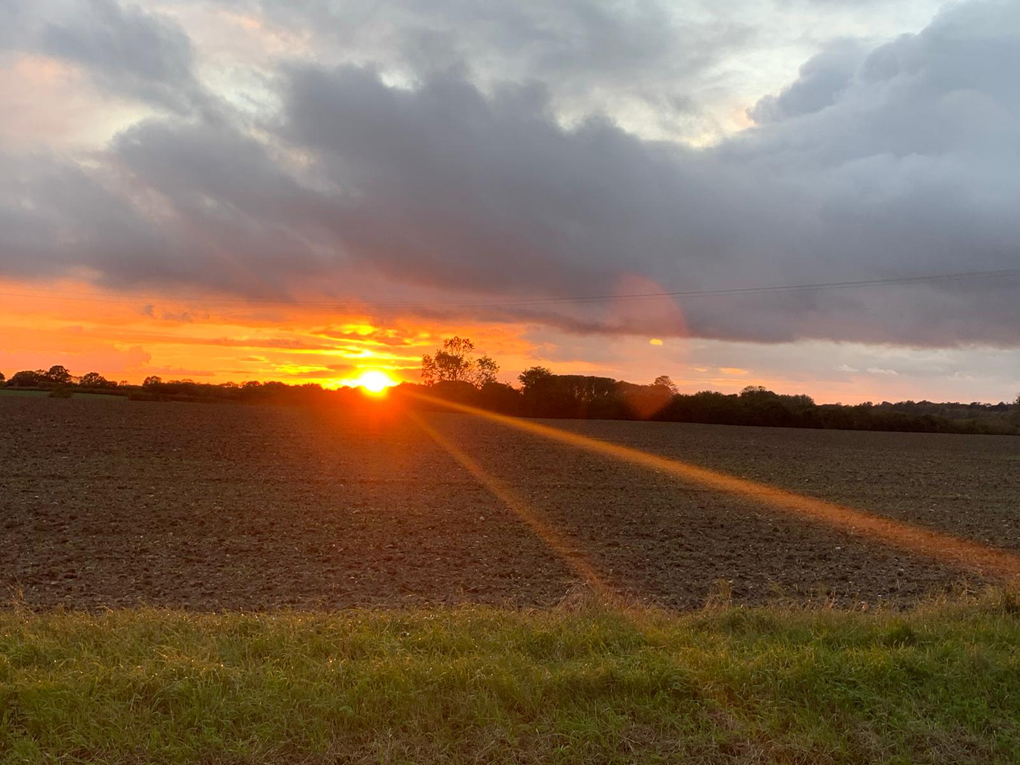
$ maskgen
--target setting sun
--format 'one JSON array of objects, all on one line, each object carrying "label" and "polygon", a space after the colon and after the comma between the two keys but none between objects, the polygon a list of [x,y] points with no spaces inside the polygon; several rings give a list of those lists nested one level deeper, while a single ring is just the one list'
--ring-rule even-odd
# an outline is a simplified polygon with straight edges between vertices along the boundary
[{"label": "setting sun", "polygon": [[356,386],[362,388],[371,393],[380,393],[387,389],[398,384],[387,374],[379,370],[368,370],[363,373],[354,381]]}]

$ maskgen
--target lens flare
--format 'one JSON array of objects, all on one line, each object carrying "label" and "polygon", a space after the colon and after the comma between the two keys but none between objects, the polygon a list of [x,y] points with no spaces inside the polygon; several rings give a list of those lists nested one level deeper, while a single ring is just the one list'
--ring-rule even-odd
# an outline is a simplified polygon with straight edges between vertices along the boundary
[{"label": "lens flare", "polygon": [[958,537],[933,529],[900,521],[683,462],[531,421],[498,414],[466,405],[417,394],[417,398],[457,411],[464,412],[591,452],[663,473],[715,490],[748,498],[762,506],[815,522],[892,547],[898,548],[968,570],[1009,581],[1020,580],[1020,557],[1014,552]]},{"label": "lens flare", "polygon": [[605,598],[616,599],[620,597],[616,588],[605,581],[588,560],[577,541],[548,521],[537,509],[532,507],[507,485],[484,470],[480,464],[414,412],[409,412],[409,417],[431,438],[474,477],[479,483],[512,511],[570,568]]}]

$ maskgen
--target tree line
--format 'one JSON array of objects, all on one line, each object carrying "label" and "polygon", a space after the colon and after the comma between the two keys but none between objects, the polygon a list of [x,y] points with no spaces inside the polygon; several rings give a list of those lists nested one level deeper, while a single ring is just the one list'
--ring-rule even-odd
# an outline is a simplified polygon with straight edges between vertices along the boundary
[{"label": "tree line", "polygon": [[109,390],[128,383],[108,380],[97,372],[90,372],[80,377],[75,376],[65,367],[61,365],[55,365],[46,370],[24,370],[16,373],[8,380],[0,371],[0,384],[6,387],[23,388],[54,389],[64,387],[78,387],[90,389],[100,389]]},{"label": "tree line", "polygon": [[474,345],[468,340],[452,337],[436,353],[422,357],[423,384],[428,395],[510,415],[545,418],[600,419],[628,419],[736,425],[888,431],[1003,434],[1020,435],[1020,394],[1012,404],[914,402],[843,404],[816,404],[810,396],[779,394],[760,386],[749,386],[732,395],[708,390],[690,394],[681,393],[668,375],[660,375],[651,384],[641,385],[606,377],[582,375],[557,375],[546,367],[535,366],[519,374],[519,388],[495,380],[499,367],[489,356],[473,358]]},{"label": "tree line", "polygon": [[325,400],[328,394],[341,395],[357,395],[357,391],[330,391],[315,383],[292,385],[276,381],[248,381],[241,383],[201,383],[190,379],[164,380],[158,376],[147,376],[141,385],[109,380],[99,373],[91,372],[77,377],[64,367],[57,365],[45,370],[26,370],[17,372],[8,379],[0,371],[0,387],[27,390],[48,391],[52,397],[68,397],[76,392],[95,393],[126,397],[133,400],[266,402],[273,401],[302,403]]},{"label": "tree line", "polygon": [[[442,348],[421,358],[421,384],[403,383],[391,390],[406,406],[429,407],[428,398],[455,402],[513,416],[582,419],[621,419],[806,428],[1020,435],[1020,395],[1014,403],[941,403],[922,401],[843,404],[816,404],[809,396],[780,394],[754,385],[732,395],[708,390],[690,394],[680,393],[669,376],[661,375],[649,384],[637,384],[600,376],[555,374],[549,369],[537,365],[519,374],[517,387],[498,381],[499,365],[491,357],[476,355],[473,342],[456,336],[445,341]],[[96,371],[77,377],[61,365],[46,370],[19,371],[8,380],[0,372],[0,387],[47,390],[55,397],[70,396],[75,390],[124,396],[138,400],[357,405],[363,398],[358,390],[347,388],[329,390],[314,382],[291,386],[283,382],[201,383],[190,380],[164,380],[157,376],[147,377],[140,386],[108,380]],[[425,394],[425,400],[412,394]]]}]

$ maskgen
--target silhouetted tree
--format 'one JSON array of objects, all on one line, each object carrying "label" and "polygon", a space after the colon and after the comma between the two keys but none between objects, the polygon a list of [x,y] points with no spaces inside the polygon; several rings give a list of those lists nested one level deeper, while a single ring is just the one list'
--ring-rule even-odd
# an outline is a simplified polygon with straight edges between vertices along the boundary
[{"label": "silhouetted tree", "polygon": [[48,381],[62,385],[67,385],[73,382],[72,376],[68,369],[61,365],[54,365],[44,374]]},{"label": "silhouetted tree", "polygon": [[478,404],[479,389],[472,384],[464,380],[442,380],[430,385],[430,394],[448,401],[471,405]]},{"label": "silhouetted tree", "polygon": [[153,375],[145,378],[142,384],[142,387],[149,390],[158,389],[163,383],[162,379],[158,376]]},{"label": "silhouetted tree", "polygon": [[476,359],[473,383],[479,387],[492,384],[496,384],[496,376],[499,370],[499,366],[495,360],[488,356],[483,356]]},{"label": "silhouetted tree", "polygon": [[287,395],[289,388],[286,384],[278,381],[267,381],[261,385],[259,393],[268,399],[282,399]]},{"label": "silhouetted tree", "polygon": [[555,400],[561,397],[555,386],[555,377],[549,369],[541,366],[534,366],[520,373],[518,379],[522,385],[522,403],[524,413],[530,416],[554,416],[553,411],[562,411],[570,402]]},{"label": "silhouetted tree", "polygon": [[495,382],[499,366],[491,357],[483,356],[476,358],[472,357],[475,347],[471,339],[455,337],[444,340],[443,347],[431,355],[423,355],[421,365],[421,378],[423,383],[430,386],[442,382],[466,382],[479,388],[486,384]]},{"label": "silhouetted tree", "polygon": [[117,387],[117,383],[107,379],[97,372],[88,372],[79,379],[79,386],[85,388],[104,389]]},{"label": "silhouetted tree", "polygon": [[547,368],[540,366],[535,366],[526,370],[519,374],[518,379],[521,383],[524,391],[527,392],[529,388],[532,388],[543,381],[553,377],[552,372]]},{"label": "silhouetted tree", "polygon": [[678,393],[678,388],[668,375],[661,375],[656,377],[652,384],[653,386],[668,389],[671,394],[675,394]]},{"label": "silhouetted tree", "polygon": [[652,385],[636,385],[621,381],[616,384],[625,409],[625,416],[629,418],[646,419],[659,419],[660,414],[669,404],[676,393],[676,387],[668,377],[661,376]]},{"label": "silhouetted tree", "polygon": [[23,370],[14,374],[7,384],[10,387],[39,387],[41,383],[46,382],[46,373],[41,370]]},{"label": "silhouetted tree", "polygon": [[525,414],[541,417],[591,418],[612,418],[632,416],[624,398],[621,384],[611,378],[579,375],[553,375],[543,368],[537,367],[522,373],[521,378],[525,382],[522,394]]},{"label": "silhouetted tree", "polygon": [[5,375],[1,372],[0,373],[0,386],[4,385],[6,381],[6,379]]},{"label": "silhouetted tree", "polygon": [[504,414],[515,415],[520,414],[522,393],[507,384],[496,382],[489,382],[482,386],[477,397],[477,405],[486,409]]}]

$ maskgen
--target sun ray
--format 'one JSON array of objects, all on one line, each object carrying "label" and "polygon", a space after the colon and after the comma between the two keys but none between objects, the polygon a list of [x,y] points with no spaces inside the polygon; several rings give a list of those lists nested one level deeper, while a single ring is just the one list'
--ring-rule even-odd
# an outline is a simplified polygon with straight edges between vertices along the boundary
[{"label": "sun ray", "polygon": [[556,553],[558,557],[604,597],[615,599],[619,597],[617,591],[602,578],[570,536],[556,528],[511,489],[486,471],[481,465],[414,412],[408,412],[409,416],[419,427],[464,468],[486,489],[504,504]]},{"label": "sun ray", "polygon": [[667,473],[681,479],[720,491],[752,499],[766,507],[820,523],[855,535],[864,536],[888,546],[896,547],[965,569],[1007,580],[1020,578],[1020,556],[1011,552],[930,529],[890,519],[834,503],[690,464],[533,422],[419,394],[412,394],[420,399],[458,411],[476,415],[514,428],[645,468]]}]

